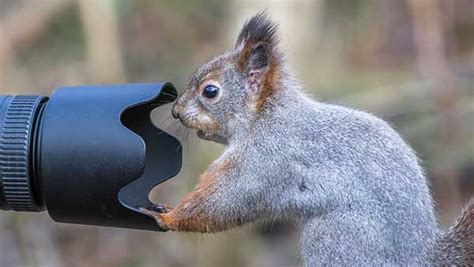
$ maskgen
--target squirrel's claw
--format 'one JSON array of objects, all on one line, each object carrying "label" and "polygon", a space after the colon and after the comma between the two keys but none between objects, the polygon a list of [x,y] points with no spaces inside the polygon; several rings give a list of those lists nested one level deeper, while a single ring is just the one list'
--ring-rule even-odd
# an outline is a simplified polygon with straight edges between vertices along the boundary
[{"label": "squirrel's claw", "polygon": [[171,211],[172,209],[173,208],[169,206],[164,204],[155,204],[149,209],[155,212],[160,214],[165,213],[167,213]]},{"label": "squirrel's claw", "polygon": [[162,217],[163,213],[167,213],[171,211],[171,207],[161,204],[155,204],[149,208],[145,208],[141,207],[138,209],[143,213],[155,219],[155,220],[157,224],[160,229],[160,231],[165,232],[170,230],[168,226],[163,222]]}]

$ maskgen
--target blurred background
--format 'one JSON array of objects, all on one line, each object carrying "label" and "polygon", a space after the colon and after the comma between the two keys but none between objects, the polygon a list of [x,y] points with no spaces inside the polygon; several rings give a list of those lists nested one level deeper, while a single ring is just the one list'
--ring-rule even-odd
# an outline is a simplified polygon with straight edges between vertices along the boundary
[{"label": "blurred background", "polygon": [[[295,0],[188,1],[182,0],[63,0],[0,0],[0,94],[49,94],[58,86],[97,83],[172,81],[181,89],[194,68],[220,53],[231,48],[244,21],[257,12],[265,9],[280,26],[283,47],[287,52],[288,63],[309,93],[319,100],[346,105],[369,111],[389,121],[415,149],[422,160],[431,184],[440,223],[445,227],[451,223],[474,191],[474,0],[368,0],[364,1],[324,0],[317,1]],[[46,214],[20,214],[4,212],[0,214],[0,267],[33,266],[299,266],[298,238],[292,230],[282,225],[255,225],[216,235],[161,233],[54,224]],[[184,149],[184,167],[180,175],[152,192],[153,200],[174,204],[196,184],[198,176],[222,150],[221,146],[199,141],[195,134],[170,121],[170,106],[153,112],[153,120],[182,140]]]}]

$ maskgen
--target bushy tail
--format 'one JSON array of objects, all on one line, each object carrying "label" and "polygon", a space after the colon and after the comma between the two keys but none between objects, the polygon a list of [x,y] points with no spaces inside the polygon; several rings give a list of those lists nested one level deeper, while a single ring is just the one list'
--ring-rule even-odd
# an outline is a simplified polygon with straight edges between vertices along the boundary
[{"label": "bushy tail", "polygon": [[444,233],[442,235],[438,241],[435,258],[435,262],[440,265],[461,266],[474,266],[474,198],[471,198],[469,203],[462,213],[462,214],[450,228]]}]

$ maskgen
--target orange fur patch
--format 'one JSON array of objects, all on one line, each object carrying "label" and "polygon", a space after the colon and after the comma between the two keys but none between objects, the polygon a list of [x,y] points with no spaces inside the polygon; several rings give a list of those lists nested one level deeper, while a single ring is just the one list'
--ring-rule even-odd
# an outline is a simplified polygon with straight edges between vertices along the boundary
[{"label": "orange fur patch", "polygon": [[227,227],[216,220],[215,215],[209,213],[203,205],[210,196],[211,198],[213,193],[216,189],[216,180],[233,167],[232,160],[228,159],[221,163],[210,167],[205,173],[201,175],[200,182],[196,185],[195,189],[186,196],[178,206],[169,213],[161,214],[159,216],[161,220],[170,230],[179,231],[201,232],[206,233],[222,231],[226,229]]},{"label": "orange fur patch", "polygon": [[247,66],[247,62],[250,56],[253,49],[253,46],[248,44],[244,46],[240,52],[239,56],[237,60],[237,69],[242,73],[244,73],[246,71],[245,67]]},{"label": "orange fur patch", "polygon": [[256,101],[255,105],[258,112],[261,112],[267,99],[273,94],[277,87],[280,79],[280,74],[278,70],[278,65],[279,63],[275,60],[277,59],[272,59],[266,74],[264,74],[265,76],[264,80],[261,86],[259,95]]},{"label": "orange fur patch", "polygon": [[[257,112],[261,112],[267,99],[273,94],[278,85],[281,78],[280,72],[281,68],[281,57],[279,56],[277,51],[272,51],[270,56],[268,68],[267,70],[262,70],[266,73],[260,74],[263,75],[263,80],[258,91],[259,91],[259,94],[255,101],[255,107]],[[249,43],[243,47],[237,60],[237,67],[240,72],[244,73],[248,71],[246,68],[248,61],[253,49],[254,44]],[[251,77],[246,78],[251,80]]]}]

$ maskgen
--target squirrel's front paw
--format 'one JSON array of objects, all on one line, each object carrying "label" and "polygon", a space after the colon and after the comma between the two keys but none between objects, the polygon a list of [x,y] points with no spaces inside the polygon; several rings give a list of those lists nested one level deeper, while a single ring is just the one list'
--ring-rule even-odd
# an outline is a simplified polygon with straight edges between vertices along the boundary
[{"label": "squirrel's front paw", "polygon": [[164,218],[163,218],[165,214],[170,212],[172,209],[171,207],[166,205],[160,204],[154,204],[154,205],[148,208],[140,208],[139,210],[145,214],[149,216],[154,218],[161,231],[165,232],[171,230],[169,226],[164,222]]}]

